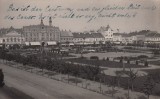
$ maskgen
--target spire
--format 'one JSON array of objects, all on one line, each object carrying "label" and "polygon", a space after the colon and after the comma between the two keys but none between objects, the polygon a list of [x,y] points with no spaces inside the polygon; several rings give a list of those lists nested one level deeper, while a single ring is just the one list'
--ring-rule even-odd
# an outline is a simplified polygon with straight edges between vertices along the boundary
[{"label": "spire", "polygon": [[52,26],[52,19],[53,18],[49,17],[49,26]]},{"label": "spire", "polygon": [[44,25],[43,23],[43,19],[41,19],[41,23],[39,24]]}]

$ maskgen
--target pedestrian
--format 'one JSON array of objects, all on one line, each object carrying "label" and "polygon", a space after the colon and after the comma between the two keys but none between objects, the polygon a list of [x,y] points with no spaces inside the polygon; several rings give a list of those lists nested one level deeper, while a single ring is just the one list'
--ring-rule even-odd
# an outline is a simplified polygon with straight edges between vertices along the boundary
[{"label": "pedestrian", "polygon": [[2,69],[0,69],[0,87],[3,87],[5,85],[4,80],[4,75]]}]

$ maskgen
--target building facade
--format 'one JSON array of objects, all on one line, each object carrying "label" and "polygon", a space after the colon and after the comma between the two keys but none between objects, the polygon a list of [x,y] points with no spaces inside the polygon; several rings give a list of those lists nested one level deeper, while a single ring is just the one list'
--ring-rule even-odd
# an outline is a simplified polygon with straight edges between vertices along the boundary
[{"label": "building facade", "polygon": [[72,43],[73,41],[73,36],[71,31],[65,31],[67,30],[63,31],[62,29],[60,37],[60,42],[63,43],[67,43],[65,42]]},{"label": "building facade", "polygon": [[98,43],[105,40],[104,36],[100,33],[91,33],[87,32],[89,33],[73,33],[73,42],[76,43],[82,43],[91,44]]},{"label": "building facade", "polygon": [[45,25],[43,24],[43,20],[40,21],[42,22],[38,25],[36,25],[24,26],[23,28],[25,40],[27,42],[51,42],[49,41],[59,42],[60,40],[60,29],[58,27],[52,26],[52,21],[50,17],[49,19],[49,25]]},{"label": "building facade", "polygon": [[24,44],[24,40],[25,40],[22,34],[22,30],[21,32],[16,29],[15,29],[12,27],[8,28],[10,29],[6,29],[5,33],[3,33],[3,34],[0,38],[0,42],[1,44],[10,45],[19,44],[17,45],[21,44]]},{"label": "building facade", "polygon": [[107,27],[101,27],[97,32],[102,34],[104,37],[106,42],[107,41],[113,41],[113,31],[108,24]]}]

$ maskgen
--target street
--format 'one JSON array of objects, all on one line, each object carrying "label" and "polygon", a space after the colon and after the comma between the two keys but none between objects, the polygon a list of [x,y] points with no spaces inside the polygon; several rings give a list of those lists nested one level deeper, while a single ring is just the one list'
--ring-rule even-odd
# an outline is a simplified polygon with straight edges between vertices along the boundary
[{"label": "street", "polygon": [[[2,68],[4,73],[5,78],[4,78],[6,86],[4,88],[7,86],[9,91],[11,88],[18,91],[15,92],[15,91],[12,90],[14,95],[14,92],[17,94],[19,93],[20,95],[17,95],[17,96],[22,97],[21,95],[24,94],[24,98],[26,96],[27,98],[25,99],[107,99],[105,98],[110,99],[110,97],[104,96],[95,92],[92,92],[88,90],[71,85],[61,82],[57,81],[47,78],[31,73],[14,68],[7,66],[3,64],[0,64],[0,68]],[[16,96],[16,95],[15,94],[12,98],[7,91],[3,92],[5,91],[1,89],[2,93],[0,94],[0,98],[3,99],[18,99],[14,97]]]}]

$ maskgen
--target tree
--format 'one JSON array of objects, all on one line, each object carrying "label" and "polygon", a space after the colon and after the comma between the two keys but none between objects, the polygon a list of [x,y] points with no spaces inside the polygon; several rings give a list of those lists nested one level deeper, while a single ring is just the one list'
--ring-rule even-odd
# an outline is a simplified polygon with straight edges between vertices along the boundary
[{"label": "tree", "polygon": [[143,91],[147,96],[148,99],[149,99],[149,97],[152,93],[152,91],[155,86],[155,82],[153,80],[151,75],[148,75],[146,81],[144,83],[143,87]]},{"label": "tree", "polygon": [[71,68],[72,66],[72,72],[75,77],[75,82],[77,86],[77,77],[80,73],[79,67],[80,69],[79,65],[78,65],[73,66],[72,64]]},{"label": "tree", "polygon": [[148,67],[148,62],[146,60],[144,63],[144,66]]},{"label": "tree", "polygon": [[138,60],[136,60],[136,65],[138,65]]},{"label": "tree", "polygon": [[123,73],[118,73],[116,70],[115,75],[116,73],[117,83],[118,87],[120,87],[120,82],[122,74]]},{"label": "tree", "polygon": [[137,78],[138,70],[135,72],[133,72],[135,71],[130,68],[129,76],[130,78],[131,84],[131,88],[132,92],[134,89],[134,85],[133,85],[136,78]]},{"label": "tree", "polygon": [[117,78],[113,76],[112,78],[111,76],[109,81],[111,82],[109,82],[111,87],[112,87],[112,92],[111,90],[112,97],[114,97],[115,91],[115,89],[114,89],[116,85],[117,81]]}]

